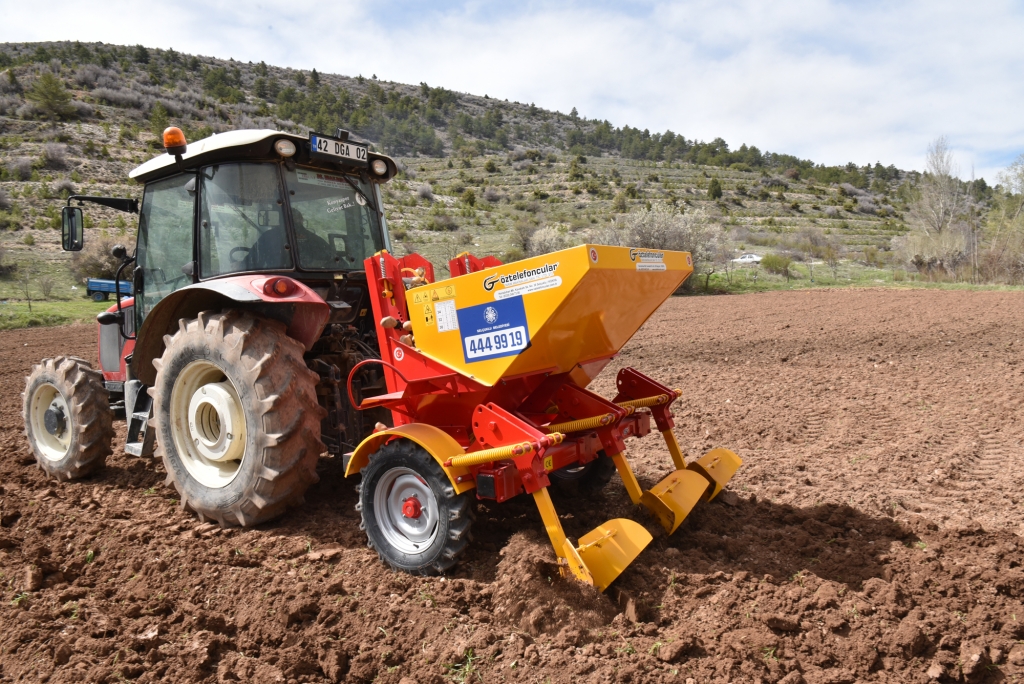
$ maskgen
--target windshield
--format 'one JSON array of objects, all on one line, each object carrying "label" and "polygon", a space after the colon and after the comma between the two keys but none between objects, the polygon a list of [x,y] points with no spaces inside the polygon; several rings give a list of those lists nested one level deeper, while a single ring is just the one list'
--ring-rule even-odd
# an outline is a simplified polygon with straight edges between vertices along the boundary
[{"label": "windshield", "polygon": [[343,176],[312,169],[299,168],[285,172],[300,268],[311,270],[344,270],[361,267],[362,261],[384,247],[377,215],[371,204],[374,198],[372,186],[356,177],[347,177],[362,192],[357,192]]},{"label": "windshield", "polygon": [[280,179],[277,164],[231,163],[207,167],[201,171],[202,186],[200,219],[201,277],[208,277],[243,271],[287,270],[294,267],[283,217]]}]

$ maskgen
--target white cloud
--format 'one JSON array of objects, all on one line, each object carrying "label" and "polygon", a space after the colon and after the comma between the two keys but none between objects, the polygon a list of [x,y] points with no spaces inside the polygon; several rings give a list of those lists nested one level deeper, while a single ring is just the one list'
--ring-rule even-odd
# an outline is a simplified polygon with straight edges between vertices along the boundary
[{"label": "white cloud", "polygon": [[584,115],[657,131],[671,129],[690,138],[724,138],[736,147],[742,142],[827,163],[894,163],[903,168],[921,168],[928,141],[948,134],[962,168],[994,180],[996,171],[1024,151],[1024,81],[1024,52],[1018,48],[1024,17],[1016,4],[1006,1],[973,6],[944,1],[894,3],[806,0],[774,4],[748,0],[665,3],[462,3],[449,6],[355,2],[268,2],[246,5],[222,2],[200,4],[51,2],[30,4],[1,1],[0,41],[73,39],[174,48],[181,51],[353,75],[360,73],[402,82],[430,84],[567,111],[574,106]]}]

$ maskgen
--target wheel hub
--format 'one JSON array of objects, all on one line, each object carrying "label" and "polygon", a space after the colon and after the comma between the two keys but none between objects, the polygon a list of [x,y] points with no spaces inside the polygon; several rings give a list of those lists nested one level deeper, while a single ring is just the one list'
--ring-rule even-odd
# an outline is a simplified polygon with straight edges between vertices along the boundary
[{"label": "wheel hub", "polygon": [[439,515],[436,497],[424,479],[412,469],[397,466],[385,472],[377,484],[374,493],[374,509],[381,531],[391,545],[401,552],[408,554],[420,553],[434,542],[439,530]]},{"label": "wheel hub", "polygon": [[422,514],[422,507],[418,499],[414,497],[408,497],[403,504],[402,511],[403,515],[407,518],[418,519]]},{"label": "wheel hub", "polygon": [[45,412],[43,417],[44,427],[49,434],[56,437],[61,437],[66,429],[67,422],[65,416],[61,407],[52,404]]},{"label": "wheel hub", "polygon": [[202,456],[213,461],[223,461],[236,460],[241,458],[244,447],[236,437],[237,427],[243,420],[237,395],[229,382],[203,384],[192,396],[188,409],[188,417],[189,431],[196,448]]}]

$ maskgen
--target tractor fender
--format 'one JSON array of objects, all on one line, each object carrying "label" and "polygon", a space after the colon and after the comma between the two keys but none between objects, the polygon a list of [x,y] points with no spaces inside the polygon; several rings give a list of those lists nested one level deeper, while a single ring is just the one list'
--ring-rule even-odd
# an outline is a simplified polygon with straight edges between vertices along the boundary
[{"label": "tractor fender", "polygon": [[131,366],[133,375],[146,385],[155,384],[156,371],[151,362],[162,355],[165,347],[164,336],[178,331],[178,320],[195,318],[200,312],[232,309],[250,311],[270,319],[277,320],[287,325],[287,334],[301,343],[307,352],[320,336],[330,315],[330,306],[310,288],[296,280],[287,278],[293,286],[291,294],[284,296],[272,296],[265,293],[262,286],[273,276],[251,274],[201,282],[178,289],[160,300],[146,316],[136,339]]},{"label": "tractor fender", "polygon": [[445,472],[458,495],[475,488],[475,480],[468,467],[447,467],[443,464],[452,457],[465,454],[465,450],[447,433],[436,427],[422,423],[412,423],[374,433],[361,442],[348,460],[345,471],[346,477],[360,472],[368,463],[371,454],[376,452],[383,444],[397,438],[409,439],[423,448],[435,459]]}]

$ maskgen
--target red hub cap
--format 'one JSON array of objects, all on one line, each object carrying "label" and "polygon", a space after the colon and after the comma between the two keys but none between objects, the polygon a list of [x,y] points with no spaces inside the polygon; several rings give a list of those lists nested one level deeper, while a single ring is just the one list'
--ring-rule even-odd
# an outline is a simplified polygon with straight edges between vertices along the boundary
[{"label": "red hub cap", "polygon": [[422,508],[419,500],[415,497],[409,497],[404,501],[402,509],[403,515],[408,518],[418,519],[422,513]]}]

